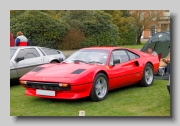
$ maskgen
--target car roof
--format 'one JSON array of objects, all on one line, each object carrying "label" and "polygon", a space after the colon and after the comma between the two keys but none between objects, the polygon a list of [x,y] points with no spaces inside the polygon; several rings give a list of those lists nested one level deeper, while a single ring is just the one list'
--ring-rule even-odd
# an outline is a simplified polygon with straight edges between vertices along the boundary
[{"label": "car roof", "polygon": [[[45,47],[35,46],[13,46],[15,47],[10,47],[10,49],[19,49],[32,48],[32,47],[35,48],[43,48],[54,49],[52,48]],[[55,48],[54,50],[56,50]]]},{"label": "car roof", "polygon": [[99,47],[93,47],[81,48],[84,49],[98,49],[102,50],[100,49],[104,50],[108,50],[111,51],[109,50],[120,49],[127,49],[123,47],[107,46],[101,46]]},{"label": "car roof", "polygon": [[14,49],[25,48],[29,48],[36,47],[40,47],[38,46],[13,46],[15,47],[11,47],[9,48]]}]

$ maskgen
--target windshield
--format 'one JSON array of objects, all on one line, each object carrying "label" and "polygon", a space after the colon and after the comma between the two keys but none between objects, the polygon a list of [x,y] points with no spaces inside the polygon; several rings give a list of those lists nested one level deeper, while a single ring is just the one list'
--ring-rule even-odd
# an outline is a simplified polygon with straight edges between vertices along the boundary
[{"label": "windshield", "polygon": [[73,62],[77,62],[90,63],[106,64],[109,52],[110,51],[105,50],[91,49],[83,49],[85,50],[81,50],[77,51],[74,53],[63,62],[69,62],[69,63]]},{"label": "windshield", "polygon": [[17,49],[10,49],[10,60],[14,54],[15,53]]}]

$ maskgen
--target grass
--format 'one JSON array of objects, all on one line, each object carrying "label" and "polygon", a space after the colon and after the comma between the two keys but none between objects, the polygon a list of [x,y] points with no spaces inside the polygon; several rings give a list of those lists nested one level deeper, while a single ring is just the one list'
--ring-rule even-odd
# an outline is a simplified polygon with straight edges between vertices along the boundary
[{"label": "grass", "polygon": [[167,90],[167,86],[168,80],[155,80],[153,86],[149,87],[139,87],[135,85],[110,91],[106,99],[102,101],[98,102],[92,102],[87,98],[76,100],[61,100],[49,99],[45,99],[29,96],[24,95],[25,89],[19,85],[11,86],[10,91],[10,115],[13,116],[78,116],[80,110],[84,110],[87,117],[88,116],[170,116],[170,96]]},{"label": "grass", "polygon": [[[167,85],[168,81],[166,80],[155,80],[153,86],[149,87],[139,87],[135,85],[110,91],[106,99],[102,101],[98,102],[92,102],[87,98],[76,100],[65,100],[45,99],[29,96],[24,95],[25,89],[20,85],[10,86],[10,116],[78,116],[80,110],[84,110],[87,117],[88,116],[170,116],[170,96],[167,89]],[[144,41],[142,45],[128,45],[123,47],[138,49],[142,48],[145,43]],[[74,50],[69,50],[64,53],[72,53]]]},{"label": "grass", "polygon": [[144,46],[146,42],[144,41],[142,42],[140,43],[142,44],[136,45],[123,45],[122,47],[130,48],[135,49],[140,49]]}]

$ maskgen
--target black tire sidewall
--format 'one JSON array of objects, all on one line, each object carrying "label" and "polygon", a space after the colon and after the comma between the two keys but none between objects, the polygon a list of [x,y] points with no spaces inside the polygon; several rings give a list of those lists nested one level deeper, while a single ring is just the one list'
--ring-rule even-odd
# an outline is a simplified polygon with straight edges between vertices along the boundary
[{"label": "black tire sidewall", "polygon": [[[98,73],[95,77],[93,83],[92,89],[90,95],[90,99],[94,101],[100,101],[105,99],[108,93],[108,80],[106,75],[102,73]],[[99,77],[101,77],[105,78],[105,79],[107,83],[107,88],[106,93],[103,98],[99,98],[96,94],[95,89],[96,91],[95,86],[96,88],[96,81],[97,81]]]},{"label": "black tire sidewall", "polygon": [[[142,80],[141,79],[140,86],[146,87],[151,86],[152,86],[152,85],[154,81],[154,71],[152,65],[149,63],[147,63],[144,68]],[[150,67],[152,69],[153,75],[153,79],[151,83],[152,84],[147,84],[146,80],[145,79],[145,72],[147,67]]]},{"label": "black tire sidewall", "polygon": [[52,61],[49,63],[59,63],[56,61]]}]

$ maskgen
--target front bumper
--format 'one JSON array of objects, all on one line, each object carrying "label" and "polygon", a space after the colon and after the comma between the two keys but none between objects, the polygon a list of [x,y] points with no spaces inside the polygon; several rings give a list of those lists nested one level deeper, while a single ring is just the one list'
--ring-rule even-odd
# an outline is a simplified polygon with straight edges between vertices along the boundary
[{"label": "front bumper", "polygon": [[54,96],[42,95],[37,94],[37,90],[39,89],[31,88],[26,88],[25,95],[39,97],[46,98],[61,99],[77,99],[87,97],[89,96],[92,86],[92,83],[88,83],[88,84],[77,85],[71,86],[71,89],[69,90],[64,91],[62,90],[59,91],[55,90],[41,90],[44,91],[52,91],[56,94]]}]

